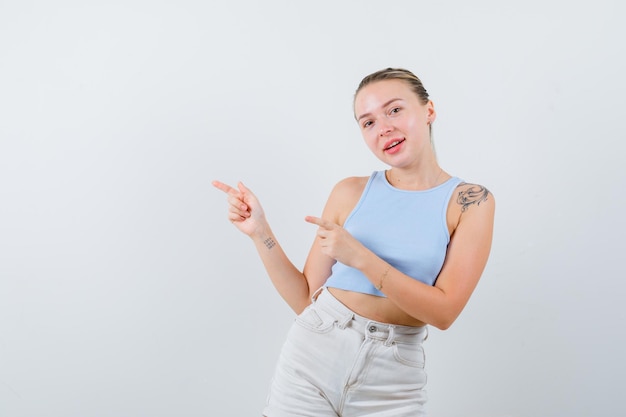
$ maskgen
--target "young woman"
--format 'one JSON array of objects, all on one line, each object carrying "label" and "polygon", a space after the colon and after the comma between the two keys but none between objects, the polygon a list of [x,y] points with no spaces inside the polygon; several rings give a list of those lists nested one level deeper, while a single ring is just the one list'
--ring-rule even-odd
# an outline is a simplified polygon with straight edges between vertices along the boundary
[{"label": "young woman", "polygon": [[279,359],[264,412],[266,417],[385,416],[424,416],[426,399],[423,342],[426,337],[428,324],[446,330],[461,313],[477,284],[486,264],[491,246],[495,204],[493,195],[483,186],[467,183],[443,170],[437,162],[431,140],[431,127],[436,117],[434,105],[418,77],[406,69],[388,68],[366,76],[357,88],[354,99],[354,114],[367,146],[390,169],[374,172],[370,177],[351,177],[339,181],[331,192],[321,217],[306,216],[306,221],[319,227],[302,272],[293,265],[277,242],[256,196],[240,182],[236,189],[215,180],[213,185],[227,194],[229,221],[251,238],[276,289],[298,315],[288,335]]}]

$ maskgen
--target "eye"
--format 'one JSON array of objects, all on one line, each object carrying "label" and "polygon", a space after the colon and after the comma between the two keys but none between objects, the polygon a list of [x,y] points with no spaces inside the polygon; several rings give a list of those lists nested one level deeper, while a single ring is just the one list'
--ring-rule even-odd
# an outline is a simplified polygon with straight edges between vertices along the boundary
[{"label": "eye", "polygon": [[399,107],[395,107],[390,110],[390,114],[394,114],[399,113],[399,111],[402,109]]},{"label": "eye", "polygon": [[365,128],[369,127],[374,123],[370,120],[368,120],[363,123],[363,128]]}]

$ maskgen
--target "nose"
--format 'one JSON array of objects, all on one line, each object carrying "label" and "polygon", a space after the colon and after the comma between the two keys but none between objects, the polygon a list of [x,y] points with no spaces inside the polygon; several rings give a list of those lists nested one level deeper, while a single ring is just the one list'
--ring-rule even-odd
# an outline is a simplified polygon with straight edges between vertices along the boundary
[{"label": "nose", "polygon": [[380,136],[384,136],[391,132],[393,129],[393,128],[389,122],[384,120],[381,120],[379,123],[379,132]]}]

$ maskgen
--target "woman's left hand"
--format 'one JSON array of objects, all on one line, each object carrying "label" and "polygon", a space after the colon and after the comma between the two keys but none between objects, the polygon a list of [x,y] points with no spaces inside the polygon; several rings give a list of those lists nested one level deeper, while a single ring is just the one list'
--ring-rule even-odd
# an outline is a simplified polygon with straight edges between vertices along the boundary
[{"label": "woman's left hand", "polygon": [[359,261],[365,254],[366,248],[348,232],[342,227],[332,222],[313,216],[306,216],[305,221],[319,226],[317,234],[322,251],[326,255],[348,266],[358,268]]}]

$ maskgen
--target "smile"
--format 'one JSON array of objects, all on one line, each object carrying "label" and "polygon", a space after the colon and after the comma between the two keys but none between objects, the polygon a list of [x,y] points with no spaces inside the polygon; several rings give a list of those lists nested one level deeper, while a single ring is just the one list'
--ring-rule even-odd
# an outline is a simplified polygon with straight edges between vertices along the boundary
[{"label": "smile", "polygon": [[402,140],[397,140],[393,142],[388,146],[385,148],[384,149],[384,150],[388,150],[393,148],[405,141],[405,139],[400,139]]}]

